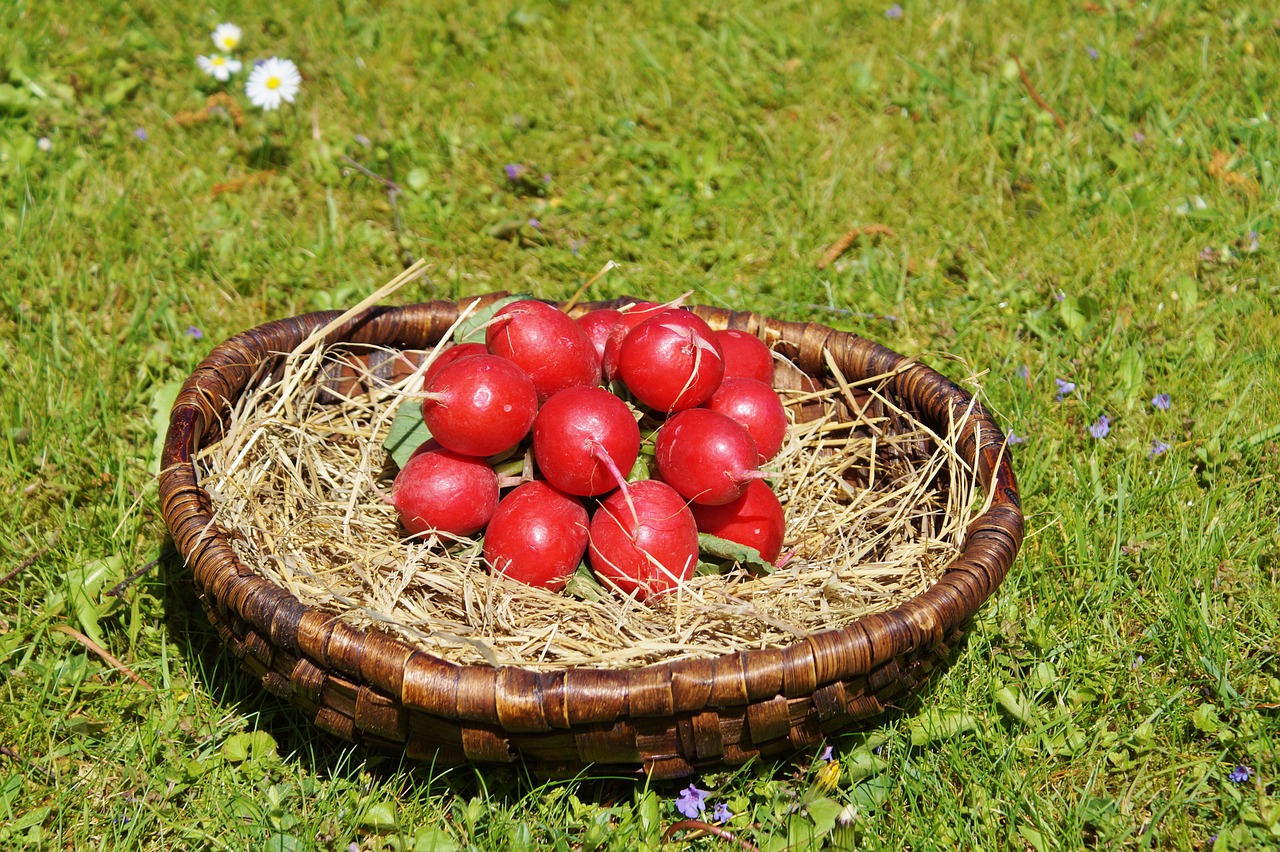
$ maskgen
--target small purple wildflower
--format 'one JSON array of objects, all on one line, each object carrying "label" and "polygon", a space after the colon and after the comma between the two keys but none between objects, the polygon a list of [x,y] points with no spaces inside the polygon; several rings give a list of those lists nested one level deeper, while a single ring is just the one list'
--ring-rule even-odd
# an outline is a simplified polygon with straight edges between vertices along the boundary
[{"label": "small purple wildflower", "polygon": [[1085,45],[1085,51],[1089,58],[1096,61],[1099,57],[1099,53],[1093,46]]},{"label": "small purple wildflower", "polygon": [[713,809],[713,821],[718,824],[722,824],[726,823],[734,816],[725,802],[718,802]]},{"label": "small purple wildflower", "polygon": [[1030,373],[1029,365],[1024,364],[1017,369],[1016,373],[1020,378],[1025,379],[1029,379]]},{"label": "small purple wildflower", "polygon": [[1096,439],[1101,439],[1106,437],[1110,431],[1110,421],[1108,415],[1102,414],[1094,424],[1090,425],[1088,432]]},{"label": "small purple wildflower", "polygon": [[527,224],[531,227],[535,229],[541,228],[540,220],[536,218],[529,218]]},{"label": "small purple wildflower", "polygon": [[542,177],[542,182],[549,185],[552,181],[552,175],[549,173],[544,173]]},{"label": "small purple wildflower", "polygon": [[895,3],[884,12],[887,19],[894,20],[898,20],[902,18],[904,14],[902,6]]},{"label": "small purple wildflower", "polygon": [[833,760],[833,746],[826,746],[822,753],[820,754],[818,759],[824,761],[829,762]]},{"label": "small purple wildflower", "polygon": [[1065,380],[1061,378],[1056,378],[1057,388],[1056,400],[1061,402],[1065,396],[1075,391],[1076,387],[1076,383]]},{"label": "small purple wildflower", "polygon": [[699,790],[695,785],[691,784],[681,792],[676,801],[677,810],[688,819],[697,818],[706,808],[707,791]]},{"label": "small purple wildflower", "polygon": [[1136,144],[1143,144],[1146,140],[1145,134],[1140,131],[1135,131],[1132,135],[1132,141]]},{"label": "small purple wildflower", "polygon": [[147,131],[142,127],[138,127],[133,132],[134,137],[144,142],[148,141],[149,137]]},{"label": "small purple wildflower", "polygon": [[580,250],[587,245],[587,239],[570,239],[568,246],[572,253],[576,256],[580,255]]},{"label": "small purple wildflower", "polygon": [[1066,296],[1065,292],[1058,290],[1053,293],[1054,300],[1060,303],[1066,300]]},{"label": "small purple wildflower", "polygon": [[204,337],[202,330],[193,325],[189,325],[183,334],[196,340],[200,340]]},{"label": "small purple wildflower", "polygon": [[1151,400],[1151,405],[1158,410],[1165,411],[1169,410],[1171,403],[1170,395],[1166,393],[1161,393],[1154,396]]},{"label": "small purple wildflower", "polygon": [[1252,772],[1251,768],[1245,765],[1238,765],[1228,776],[1228,780],[1236,784],[1242,784],[1248,782],[1252,776]]},{"label": "small purple wildflower", "polygon": [[1203,261],[1210,262],[1217,260],[1218,255],[1217,251],[1210,246],[1205,246],[1198,254],[1199,259]]},{"label": "small purple wildflower", "polygon": [[355,142],[363,147],[367,148],[371,146],[371,140],[366,136],[362,134],[355,134],[354,139]]},{"label": "small purple wildflower", "polygon": [[1143,654],[1138,654],[1133,662],[1130,666],[1131,670],[1135,670],[1141,666],[1145,662],[1145,658]]},{"label": "small purple wildflower", "polygon": [[1247,237],[1250,241],[1247,250],[1250,253],[1256,253],[1259,249],[1259,232],[1255,230],[1248,233]]},{"label": "small purple wildflower", "polygon": [[1159,440],[1153,440],[1149,454],[1149,458],[1154,458],[1168,451],[1172,447],[1169,443]]},{"label": "small purple wildflower", "polygon": [[1013,430],[1010,430],[1007,437],[1007,442],[1012,445],[1024,444],[1028,439],[1022,436],[1018,436]]},{"label": "small purple wildflower", "polygon": [[509,181],[518,181],[527,171],[527,167],[522,164],[515,163],[505,165],[504,171],[506,176]]}]

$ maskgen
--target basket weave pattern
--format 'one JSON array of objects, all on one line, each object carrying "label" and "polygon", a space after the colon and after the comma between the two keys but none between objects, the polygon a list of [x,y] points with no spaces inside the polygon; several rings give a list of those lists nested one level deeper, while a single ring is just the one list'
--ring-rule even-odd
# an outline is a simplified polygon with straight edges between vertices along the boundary
[{"label": "basket weave pattern", "polygon": [[[896,608],[777,648],[653,664],[638,669],[571,668],[555,671],[454,664],[309,607],[244,565],[212,518],[211,500],[199,483],[194,456],[221,436],[221,419],[261,367],[272,365],[339,314],[324,312],[273,322],[240,334],[217,347],[186,382],[173,408],[160,475],[160,507],[179,551],[192,571],[197,593],[221,638],[266,689],[291,701],[321,728],[337,735],[436,764],[524,762],[536,776],[569,775],[590,764],[607,771],[644,771],[658,778],[685,777],[702,769],[791,753],[885,710],[919,687],[961,637],[966,622],[1005,577],[1022,542],[1023,520],[1015,477],[1000,429],[979,405],[960,426],[957,451],[974,466],[991,504],[969,527],[963,551],[932,587]],[[828,378],[827,352],[848,380],[892,374],[886,388],[924,423],[941,430],[971,407],[970,397],[940,374],[864,338],[814,323],[782,322],[753,313],[698,307],[693,309],[715,329],[734,328],[763,336],[810,377]],[[451,301],[370,310],[332,330],[325,341],[421,350],[445,335],[461,310]],[[579,307],[616,307],[631,299]]]}]

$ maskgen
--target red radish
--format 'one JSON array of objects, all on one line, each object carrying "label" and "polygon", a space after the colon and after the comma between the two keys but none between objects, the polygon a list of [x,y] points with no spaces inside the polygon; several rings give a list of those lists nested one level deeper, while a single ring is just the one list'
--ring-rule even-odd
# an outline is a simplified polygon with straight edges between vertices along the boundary
[{"label": "red radish", "polygon": [[749,483],[741,496],[729,503],[717,506],[700,505],[695,503],[690,506],[699,531],[756,549],[765,561],[775,563],[781,551],[784,536],[785,518],[781,504],[773,490],[763,480],[754,480]]},{"label": "red radish", "polygon": [[588,513],[579,501],[541,481],[528,481],[503,497],[485,531],[483,551],[485,560],[494,571],[531,586],[560,592],[581,561],[587,547]]},{"label": "red radish", "polygon": [[669,486],[656,480],[644,480],[630,484],[630,506],[622,491],[615,491],[602,501],[590,523],[589,554],[591,567],[599,577],[614,585],[624,594],[634,594],[642,601],[668,592],[692,576],[697,564],[698,545],[697,530],[692,514],[679,494]]},{"label": "red radish", "polygon": [[664,412],[680,411],[704,403],[720,384],[723,374],[723,355],[711,329],[704,321],[689,311],[672,309],[643,322],[628,334],[620,350],[618,375],[637,399],[651,408]]},{"label": "red radish", "polygon": [[410,455],[410,459],[418,455],[428,452],[440,451],[446,449],[433,436],[421,443]]},{"label": "red radish", "polygon": [[445,364],[426,386],[423,407],[424,422],[433,436],[447,449],[467,455],[485,457],[502,453],[519,443],[528,433],[537,412],[537,395],[530,377],[512,361],[492,355],[473,355]]},{"label": "red radish", "polygon": [[623,316],[622,312],[611,309],[597,309],[581,315],[575,320],[584,332],[596,351],[598,359],[603,363],[605,344],[613,328]]},{"label": "red radish", "polygon": [[498,505],[499,493],[498,478],[492,469],[481,460],[446,450],[433,450],[413,456],[395,478],[388,502],[396,508],[402,526],[411,536],[433,531],[456,536],[468,536],[484,528]]},{"label": "red radish", "polygon": [[706,404],[706,408],[725,415],[742,425],[755,441],[759,456],[758,462],[762,463],[772,458],[780,450],[786,435],[788,423],[784,407],[776,391],[770,386],[751,378],[726,378]]},{"label": "red radish", "polygon": [[493,321],[486,329],[486,344],[493,354],[511,360],[525,370],[536,388],[539,402],[545,401],[557,391],[572,387],[592,387],[600,384],[600,366],[591,343],[582,329],[573,319],[549,304],[533,300],[521,300],[504,306],[495,313]]},{"label": "red radish", "polygon": [[765,477],[757,468],[758,451],[753,440],[745,428],[725,415],[703,408],[696,408],[680,412],[669,419],[658,431],[655,446],[655,459],[660,477],[687,499],[707,505],[721,505],[738,498],[751,480]]},{"label": "red radish", "polygon": [[635,464],[641,441],[638,426],[630,408],[618,397],[602,387],[564,389],[546,401],[535,418],[533,426],[533,453],[538,469],[551,484],[568,493],[583,496],[600,495],[624,483],[624,478]]},{"label": "red radish", "polygon": [[428,381],[446,365],[461,358],[478,354],[489,354],[487,347],[480,343],[464,343],[454,345],[441,351],[427,368],[424,374],[424,381]]},{"label": "red radish", "polygon": [[733,377],[752,378],[772,387],[774,375],[773,359],[770,349],[757,337],[743,331],[732,329],[714,332],[724,354],[725,366],[724,375],[726,379]]},{"label": "red radish", "polygon": [[605,381],[610,382],[617,378],[619,357],[622,344],[630,331],[643,322],[670,308],[654,302],[640,301],[620,312],[621,316],[612,328],[606,342],[602,355],[602,368]]}]

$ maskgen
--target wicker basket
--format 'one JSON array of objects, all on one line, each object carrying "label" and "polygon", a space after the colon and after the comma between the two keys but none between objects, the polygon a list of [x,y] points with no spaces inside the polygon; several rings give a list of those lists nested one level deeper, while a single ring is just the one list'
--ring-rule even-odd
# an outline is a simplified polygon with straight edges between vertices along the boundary
[{"label": "wicker basket", "polygon": [[[272,322],[241,334],[218,346],[186,382],[173,409],[162,462],[159,499],[168,528],[193,575],[197,591],[219,635],[267,690],[290,700],[322,729],[352,740],[439,764],[524,762],[533,774],[546,777],[575,773],[588,764],[607,772],[646,772],[659,779],[686,776],[706,768],[789,754],[878,714],[920,686],[928,673],[946,659],[969,619],[1004,578],[1020,546],[1024,529],[1018,491],[1002,433],[987,413],[976,405],[961,427],[957,447],[990,495],[989,507],[969,528],[963,550],[933,587],[895,608],[775,649],[749,650],[709,659],[681,660],[626,670],[583,668],[546,671],[449,663],[378,632],[359,630],[334,616],[312,609],[244,565],[212,518],[211,497],[201,488],[193,457],[220,437],[223,416],[260,368],[274,363],[338,315],[328,311]],[[972,405],[968,395],[940,374],[863,338],[813,323],[782,322],[752,313],[698,307],[693,310],[715,328],[734,328],[761,335],[815,381],[830,380],[824,349],[848,380],[888,374],[887,391],[931,428],[944,429]],[[358,344],[420,350],[440,339],[460,313],[459,304],[440,301],[367,311],[328,334],[326,345]],[[578,311],[623,303],[580,305]]]}]

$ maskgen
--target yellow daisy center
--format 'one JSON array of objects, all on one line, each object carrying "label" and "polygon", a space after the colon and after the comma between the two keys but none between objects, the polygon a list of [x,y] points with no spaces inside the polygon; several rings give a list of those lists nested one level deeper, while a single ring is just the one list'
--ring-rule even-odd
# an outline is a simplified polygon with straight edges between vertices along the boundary
[{"label": "yellow daisy center", "polygon": [[273,90],[279,88],[282,82],[280,78],[273,75],[266,80],[265,84],[268,89]]},{"label": "yellow daisy center", "polygon": [[225,65],[227,61],[225,57],[218,56],[212,59],[212,64],[216,66],[220,66]]}]

